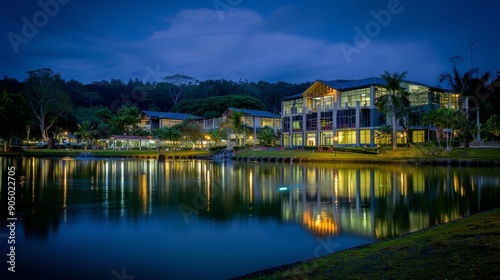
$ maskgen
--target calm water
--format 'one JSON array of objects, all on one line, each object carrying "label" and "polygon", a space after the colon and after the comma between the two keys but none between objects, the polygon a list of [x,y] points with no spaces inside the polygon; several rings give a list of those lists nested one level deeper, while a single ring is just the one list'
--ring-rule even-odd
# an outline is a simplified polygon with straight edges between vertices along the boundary
[{"label": "calm water", "polygon": [[[158,162],[150,160],[24,159],[0,158],[1,188],[0,263],[2,279],[224,279],[283,264],[300,261],[378,240],[396,236],[436,224],[500,206],[500,174],[496,169],[328,164],[290,164],[227,162],[221,163],[195,160]],[[16,187],[15,274],[7,271],[8,238],[7,178],[9,166],[16,166]],[[24,187],[18,184],[24,177]]]}]

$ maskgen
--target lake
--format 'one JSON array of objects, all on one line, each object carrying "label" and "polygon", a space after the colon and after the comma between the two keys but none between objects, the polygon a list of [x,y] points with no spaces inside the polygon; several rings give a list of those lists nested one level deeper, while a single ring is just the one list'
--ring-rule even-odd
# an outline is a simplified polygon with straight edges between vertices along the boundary
[{"label": "lake", "polygon": [[[0,158],[1,187],[0,254],[2,279],[225,279],[276,266],[308,259],[403,234],[500,206],[500,177],[498,169],[399,165],[371,165],[296,163],[216,162],[200,160],[179,160],[162,162],[142,159]],[[9,180],[16,182],[14,215],[8,212]],[[15,240],[15,273],[8,271],[11,252],[11,240]],[[14,223],[15,229],[7,227]]]}]

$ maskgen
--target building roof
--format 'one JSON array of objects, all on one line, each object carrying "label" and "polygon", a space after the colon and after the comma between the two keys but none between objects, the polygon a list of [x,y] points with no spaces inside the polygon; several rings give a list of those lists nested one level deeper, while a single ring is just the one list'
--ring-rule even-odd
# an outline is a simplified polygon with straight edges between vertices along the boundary
[{"label": "building roof", "polygon": [[233,108],[231,107],[227,109],[226,112],[229,110],[234,111],[238,111],[243,113],[243,115],[248,116],[256,117],[273,118],[281,118],[280,116],[270,112],[266,111],[256,110],[247,109]]},{"label": "building roof", "polygon": [[149,117],[150,118],[172,119],[179,120],[184,120],[189,118],[194,119],[202,119],[201,117],[188,114],[171,112],[167,112],[149,111],[142,111],[141,114],[143,114]]},{"label": "building roof", "polygon": [[298,93],[300,94],[296,94],[283,98],[283,100],[286,100],[284,101],[289,100],[297,99],[302,97],[302,93]]},{"label": "building roof", "polygon": [[[372,77],[364,79],[347,81],[335,81],[337,80],[332,81],[318,80],[317,81],[322,83],[332,88],[342,91],[350,90],[354,89],[363,88],[373,85],[385,86],[386,82],[383,78],[377,77]],[[449,91],[449,90],[431,86],[421,83],[407,80],[403,80],[403,82],[410,84],[422,86],[433,89],[438,90]]]}]

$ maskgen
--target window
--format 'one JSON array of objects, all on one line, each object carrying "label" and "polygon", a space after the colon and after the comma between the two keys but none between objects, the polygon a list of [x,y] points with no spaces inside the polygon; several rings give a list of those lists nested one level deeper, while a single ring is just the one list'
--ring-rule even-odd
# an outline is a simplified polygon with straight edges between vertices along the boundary
[{"label": "window", "polygon": [[292,127],[293,131],[301,131],[302,129],[302,116],[293,116],[293,118]]},{"label": "window", "polygon": [[283,124],[282,131],[285,132],[289,132],[290,126],[290,117],[284,117],[283,120]]},{"label": "window", "polygon": [[360,106],[371,106],[370,92],[370,88],[368,87],[369,88],[365,88],[347,91],[341,93],[341,107],[347,106],[351,107],[355,107],[356,105],[356,101],[360,100]]},{"label": "window", "polygon": [[346,131],[339,131],[338,134],[338,143],[341,144],[356,144],[356,131],[354,130],[350,130]]},{"label": "window", "polygon": [[266,126],[270,127],[274,127],[274,122],[272,118],[263,118],[261,123],[263,124],[260,126],[264,127]]},{"label": "window", "polygon": [[366,144],[364,145],[371,144],[371,131],[369,130],[360,130],[360,144]]},{"label": "window", "polygon": [[423,130],[416,130],[412,131],[412,140],[414,143],[418,143],[425,142],[425,131]]},{"label": "window", "polygon": [[316,133],[307,133],[306,136],[307,140],[306,145],[309,146],[315,146],[316,144]]},{"label": "window", "polygon": [[298,114],[302,114],[303,100],[301,97],[300,99],[296,99],[284,101],[284,115]]},{"label": "window", "polygon": [[302,144],[302,134],[297,134],[297,133],[292,135],[292,145],[295,146],[301,146]]}]

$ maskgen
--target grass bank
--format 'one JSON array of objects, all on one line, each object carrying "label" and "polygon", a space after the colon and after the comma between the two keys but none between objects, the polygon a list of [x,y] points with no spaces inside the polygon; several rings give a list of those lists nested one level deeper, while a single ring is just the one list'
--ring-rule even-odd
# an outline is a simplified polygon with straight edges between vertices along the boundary
[{"label": "grass bank", "polygon": [[240,153],[235,156],[236,159],[241,158],[264,158],[268,157],[285,158],[297,158],[319,162],[323,161],[328,162],[364,162],[368,163],[393,162],[397,163],[402,162],[407,162],[424,163],[428,161],[445,161],[449,160],[462,161],[470,160],[475,161],[500,161],[500,149],[496,148],[485,148],[481,149],[467,148],[457,148],[448,153],[442,151],[438,151],[424,147],[412,147],[408,148],[398,148],[397,150],[383,149],[377,154],[363,154],[352,152],[344,152],[340,151],[332,152],[323,152],[303,150],[251,150]]},{"label": "grass bank", "polygon": [[292,265],[288,265],[253,273],[242,278],[249,279],[409,279],[500,279],[500,267],[497,263],[500,259],[500,208],[489,212],[482,213],[405,235],[401,237],[335,253],[331,255]]}]

